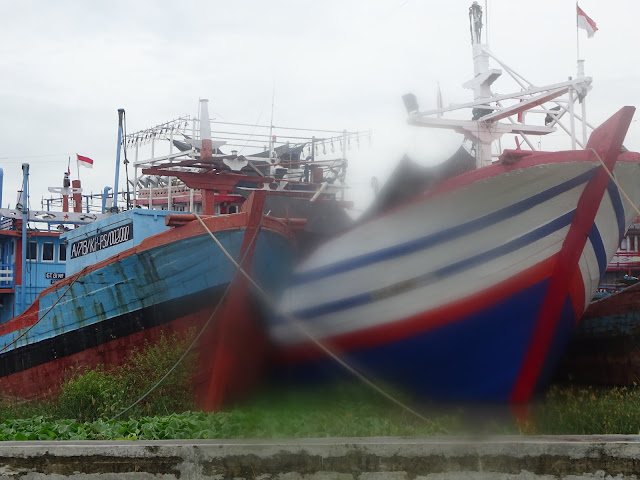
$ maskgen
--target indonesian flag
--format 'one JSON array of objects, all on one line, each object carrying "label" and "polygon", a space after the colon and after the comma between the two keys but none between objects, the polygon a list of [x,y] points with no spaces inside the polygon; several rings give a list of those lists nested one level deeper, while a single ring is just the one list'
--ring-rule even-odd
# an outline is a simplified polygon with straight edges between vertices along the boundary
[{"label": "indonesian flag", "polygon": [[585,13],[580,7],[576,5],[577,9],[577,24],[578,28],[581,28],[587,31],[588,38],[591,38],[598,29],[595,22],[589,17]]},{"label": "indonesian flag", "polygon": [[92,168],[93,166],[94,161],[90,158],[83,156],[77,154],[77,159],[78,165],[80,165],[88,168]]}]

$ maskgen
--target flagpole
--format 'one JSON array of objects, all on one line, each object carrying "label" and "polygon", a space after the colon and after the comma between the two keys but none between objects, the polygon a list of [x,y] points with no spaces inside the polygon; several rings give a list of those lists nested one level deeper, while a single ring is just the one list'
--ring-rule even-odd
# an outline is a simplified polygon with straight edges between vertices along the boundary
[{"label": "flagpole", "polygon": [[579,65],[580,58],[579,41],[579,35],[578,14],[578,1],[576,0],[576,8],[575,12],[576,24],[576,35],[577,55],[577,65]]},{"label": "flagpole", "polygon": [[78,157],[76,153],[76,159],[77,175],[77,179],[80,180],[79,172],[79,168]]}]

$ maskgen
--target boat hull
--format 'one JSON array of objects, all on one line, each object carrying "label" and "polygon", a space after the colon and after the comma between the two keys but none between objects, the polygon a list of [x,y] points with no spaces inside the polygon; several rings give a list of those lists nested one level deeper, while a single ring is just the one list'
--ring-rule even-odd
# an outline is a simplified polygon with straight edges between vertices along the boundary
[{"label": "boat hull", "polygon": [[[90,367],[100,364],[111,366],[122,364],[133,348],[141,348],[147,343],[154,343],[163,333],[182,332],[192,328],[198,331],[208,322],[214,325],[220,321],[210,322],[212,314],[219,308],[234,277],[235,267],[196,220],[188,224],[146,239],[140,245],[89,267],[44,291],[27,312],[0,327],[0,386],[2,393],[23,396],[41,395],[55,391],[70,367]],[[265,216],[260,232],[255,235],[250,273],[275,294],[282,288],[294,257],[292,238],[285,223]],[[204,221],[230,255],[238,261],[247,232],[247,214],[236,214],[225,217],[211,217]],[[204,335],[199,346],[202,359],[196,378],[205,381],[212,367],[211,352],[217,331]],[[257,360],[266,347],[266,341],[256,325],[254,335],[247,334],[247,343],[254,346],[247,357]],[[246,298],[245,312],[252,309],[252,302]]]},{"label": "boat hull", "polygon": [[[270,323],[270,336],[279,347],[278,360],[296,378],[339,369],[336,362],[325,353],[328,349],[366,375],[399,383],[428,396],[466,401],[525,401],[550,378],[575,325],[585,309],[635,212],[622,201],[620,192],[592,152],[561,152],[552,154],[533,154],[513,164],[494,165],[452,179],[433,191],[364,224],[325,245],[298,268],[280,306],[285,315],[274,316]],[[634,203],[640,199],[635,185],[640,181],[639,155],[619,153],[619,146],[608,161],[624,191],[631,192]]]},{"label": "boat hull", "polygon": [[637,385],[640,381],[640,307],[640,284],[636,284],[602,299],[592,303],[586,311],[570,342],[566,355],[559,369],[558,378],[579,383],[628,386]]}]

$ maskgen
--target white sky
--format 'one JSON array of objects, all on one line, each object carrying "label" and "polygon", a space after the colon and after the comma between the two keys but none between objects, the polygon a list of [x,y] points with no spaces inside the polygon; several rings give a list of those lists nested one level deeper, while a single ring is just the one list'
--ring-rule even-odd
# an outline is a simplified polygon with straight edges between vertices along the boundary
[{"label": "white sky", "polygon": [[[80,171],[85,191],[98,192],[113,182],[117,132],[117,108],[126,108],[129,133],[187,114],[195,115],[199,97],[210,99],[211,118],[248,123],[269,122],[272,92],[275,84],[275,125],[373,131],[371,148],[366,141],[349,152],[352,197],[360,208],[370,199],[369,180],[374,174],[382,180],[405,152],[424,164],[441,161],[459,146],[461,137],[453,133],[408,127],[401,95],[414,91],[423,109],[435,108],[436,86],[440,81],[445,104],[471,101],[473,93],[460,86],[473,75],[468,20],[469,0],[360,0],[180,1],[151,0],[121,1],[42,0],[11,2],[0,3],[0,164],[4,171],[3,207],[15,205],[15,192],[21,187],[21,162],[31,163],[31,207],[38,208],[47,186],[59,186],[70,154],[78,153],[94,158],[96,168]],[[576,54],[575,2],[571,0],[489,0],[489,45],[494,53],[537,85],[561,82],[575,74]],[[640,2],[636,0],[581,0],[580,5],[600,28],[591,40],[580,31],[581,57],[586,59],[586,73],[595,79],[587,104],[589,120],[597,125],[624,105],[640,106]],[[625,146],[640,151],[640,121],[633,122]],[[124,186],[124,168],[119,185]],[[77,171],[72,161],[72,178]]]}]

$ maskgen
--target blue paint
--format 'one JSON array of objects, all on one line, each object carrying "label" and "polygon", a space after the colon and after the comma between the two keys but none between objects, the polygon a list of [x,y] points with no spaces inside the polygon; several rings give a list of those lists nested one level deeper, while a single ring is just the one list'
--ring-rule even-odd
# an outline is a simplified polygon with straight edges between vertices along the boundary
[{"label": "blue paint", "polygon": [[618,188],[612,180],[610,180],[607,186],[607,190],[615,213],[618,226],[619,238],[620,242],[624,237],[627,227],[625,219],[624,207],[622,202]]},{"label": "blue paint", "polygon": [[[448,324],[407,338],[378,346],[346,352],[342,358],[363,373],[376,381],[382,380],[397,385],[407,387],[418,394],[444,400],[455,400],[493,402],[504,402],[508,401],[529,344],[542,302],[547,290],[548,279],[519,292],[505,300]],[[320,360],[290,366],[281,376],[298,381],[315,381],[350,375],[332,359],[325,357]],[[573,311],[568,300],[562,312],[557,337],[552,342],[549,367],[562,354],[566,335],[566,325],[573,321]]]},{"label": "blue paint", "polygon": [[[409,280],[413,289],[420,288],[470,268],[493,260],[522,248],[563,228],[571,223],[575,209],[542,226],[506,243],[495,248],[451,264],[434,271]],[[376,291],[373,291],[313,307],[296,311],[291,314],[297,318],[304,319],[310,319],[329,314],[379,301],[379,296]],[[276,317],[275,322],[282,322],[287,320]],[[297,283],[297,276],[292,280]],[[405,292],[401,290],[398,294]]]},{"label": "blue paint", "polygon": [[596,167],[554,187],[479,218],[421,238],[366,254],[352,257],[347,260],[296,274],[294,279],[297,284],[306,283],[362,267],[370,264],[384,261],[401,255],[405,255],[443,243],[462,236],[472,235],[477,231],[518,215],[550,199],[587,182],[591,179],[598,167]]},{"label": "blue paint", "polygon": [[[78,279],[60,301],[56,303],[66,290],[66,286],[40,298],[40,316],[51,308],[50,312],[30,330],[29,335],[17,341],[13,348],[17,348],[89,325],[98,325],[101,321],[173,300],[214,287],[228,284],[233,276],[235,268],[209,236],[205,234],[149,249],[112,262],[97,270],[90,272]],[[274,232],[263,230],[257,238],[253,274],[256,280],[275,296],[285,285],[293,260],[294,252],[288,239]],[[232,256],[237,259],[245,229],[216,232],[217,237]],[[23,331],[15,331],[0,338],[0,345],[13,342]]]},{"label": "blue paint", "polygon": [[598,263],[600,280],[603,278],[606,271],[607,266],[608,262],[607,256],[603,242],[601,236],[597,227],[595,223],[592,226],[588,236],[588,238],[594,250],[595,255]]},{"label": "blue paint", "polygon": [[539,391],[552,380],[556,367],[566,352],[570,339],[574,333],[575,319],[575,314],[570,296],[567,296],[563,304],[563,307],[548,351],[545,357],[545,361],[537,382],[536,390]]},{"label": "blue paint", "polygon": [[[169,229],[165,224],[165,217],[173,212],[160,210],[132,209],[97,221],[66,232],[61,237],[67,244],[67,274],[71,275],[81,270],[88,265],[92,265],[140,244],[146,238]],[[87,238],[104,231],[124,225],[133,222],[133,239],[129,241],[116,245],[77,258],[71,259],[71,246],[74,242]]]}]

